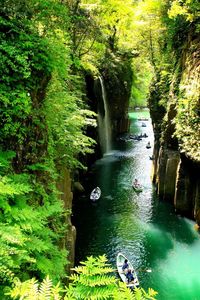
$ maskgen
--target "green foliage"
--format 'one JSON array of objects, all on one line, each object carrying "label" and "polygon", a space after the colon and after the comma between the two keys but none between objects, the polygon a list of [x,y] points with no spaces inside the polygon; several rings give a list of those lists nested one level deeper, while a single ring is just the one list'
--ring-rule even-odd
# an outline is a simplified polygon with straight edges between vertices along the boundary
[{"label": "green foliage", "polygon": [[173,1],[172,1],[170,10],[169,11],[169,17],[171,18],[175,18],[179,15],[183,15],[186,19],[187,21],[192,22],[196,20],[200,17],[200,4],[198,0],[185,0],[187,1],[179,0],[175,0]]},{"label": "green foliage", "polygon": [[121,282],[118,282],[118,289],[115,290],[113,294],[113,300],[119,300],[123,299],[130,300],[142,300],[149,299],[153,300],[157,299],[155,298],[158,293],[149,287],[148,292],[147,292],[142,288],[136,288],[134,291],[134,292],[127,288],[125,284]]},{"label": "green foliage", "polygon": [[[81,96],[80,92],[70,91],[66,88],[63,80],[57,76],[59,75],[55,73],[50,84],[48,91],[45,105],[45,109],[47,116],[47,121],[51,134],[51,143],[50,145],[54,159],[59,159],[59,164],[67,164],[68,168],[83,167],[77,158],[79,154],[91,153],[92,149],[91,147],[94,142],[91,138],[87,137],[84,132],[87,128],[87,126],[95,126],[96,124],[94,117],[96,114],[84,108],[80,98]],[[68,85],[73,84],[72,78],[68,77]]]},{"label": "green foliage", "polygon": [[110,50],[115,53],[131,53],[134,49],[136,47],[135,38],[136,33],[133,21],[134,15],[134,4],[127,0],[122,2],[118,0],[106,0],[108,1],[99,0],[94,3],[94,1],[86,0],[76,1],[70,5],[70,11],[72,15],[71,35],[73,55],[75,62],[79,59],[79,63],[86,67],[90,66],[90,68],[96,70],[104,60],[107,50]]},{"label": "green foliage", "polygon": [[[7,1],[1,9],[3,14],[0,19],[0,26],[1,30],[0,39],[0,54],[2,66],[0,73],[1,77],[0,90],[0,98],[2,122],[0,128],[1,132],[0,139],[0,144],[5,145],[5,149],[13,149],[18,155],[22,155],[21,151],[22,145],[26,145],[27,149],[24,149],[25,155],[23,158],[23,164],[31,163],[35,163],[35,159],[31,159],[27,152],[33,152],[40,151],[37,156],[41,156],[41,149],[44,153],[45,149],[41,147],[41,143],[45,144],[45,122],[41,123],[44,118],[40,110],[42,106],[45,95],[45,90],[51,76],[51,73],[56,69],[60,76],[66,76],[66,72],[70,60],[68,48],[64,44],[67,40],[66,34],[63,30],[68,26],[68,18],[66,6],[61,4],[57,1],[48,0],[44,1],[29,1],[25,0],[22,4],[19,0],[11,4],[11,1]],[[11,142],[12,138],[16,143]],[[18,160],[22,164],[22,159]]]},{"label": "green foliage", "polygon": [[32,300],[57,300],[61,299],[60,295],[61,289],[59,285],[54,286],[51,279],[50,280],[48,276],[42,281],[43,282],[39,285],[37,280],[33,279],[30,280],[23,283],[23,284],[18,280],[15,281],[15,287],[10,294],[11,298],[16,299],[19,295],[21,300],[23,299]]},{"label": "green foliage", "polygon": [[[146,59],[142,57],[138,57],[133,60],[133,80],[131,97],[130,102],[130,106],[133,107],[138,106],[142,107],[143,106],[147,106],[147,97],[149,89],[149,87],[153,74],[152,66],[150,64]],[[142,71],[141,69],[141,65],[143,65]]]},{"label": "green foliage", "polygon": [[18,179],[19,176],[15,176],[14,180],[6,176],[2,176],[4,177],[0,177],[0,199],[4,200],[2,196],[8,196],[12,197],[14,195],[21,195],[23,194],[31,191],[31,188],[27,185],[24,184],[25,180],[22,180],[22,183],[17,183]]},{"label": "green foliage", "polygon": [[104,299],[109,299],[113,290],[115,289],[116,283],[116,279],[108,274],[114,271],[108,264],[105,256],[100,256],[98,259],[91,257],[88,258],[86,262],[81,263],[83,266],[76,267],[74,270],[77,274],[70,275],[70,278],[73,282],[74,287],[73,290],[73,296],[78,299],[100,299],[104,297]]},{"label": "green foliage", "polygon": [[65,270],[67,250],[60,247],[66,237],[67,231],[66,221],[71,211],[64,210],[63,204],[60,199],[60,194],[57,189],[57,184],[60,179],[58,172],[59,167],[64,165],[70,168],[80,165],[78,161],[78,155],[91,151],[92,140],[85,135],[86,129],[94,123],[94,116],[82,103],[83,94],[81,85],[77,85],[71,73],[70,41],[68,32],[69,20],[67,5],[56,0],[35,0],[15,1],[7,0],[0,8],[0,57],[1,61],[0,104],[1,117],[0,132],[0,239],[0,271],[1,298],[4,289],[10,287],[16,278],[24,280],[34,276],[42,281],[46,273],[51,275],[52,280],[61,280],[65,275]]},{"label": "green foliage", "polygon": [[[146,0],[142,1],[100,0],[63,1],[55,0],[7,0],[0,6],[0,58],[1,62],[0,79],[0,110],[1,114],[0,135],[0,202],[0,279],[2,288],[10,286],[17,277],[22,281],[33,276],[41,280],[49,273],[54,281],[65,277],[66,249],[60,249],[59,245],[66,234],[67,227],[65,224],[69,211],[64,211],[56,185],[59,178],[58,169],[63,166],[73,169],[84,166],[79,162],[79,156],[86,153],[91,153],[94,141],[86,135],[88,127],[95,126],[96,115],[88,110],[88,106],[82,103],[85,98],[82,68],[89,70],[98,76],[100,67],[109,66],[109,74],[114,77],[121,70],[124,75],[124,82],[129,83],[131,74],[125,74],[123,66],[133,58],[132,66],[134,73],[132,95],[132,101],[135,106],[145,104],[149,83],[153,79],[150,91],[150,104],[152,115],[156,115],[161,122],[168,106],[170,88],[178,96],[176,124],[176,136],[179,140],[181,149],[196,159],[200,157],[198,140],[195,133],[199,131],[198,83],[193,91],[183,83],[183,89],[179,87],[179,74],[173,76],[190,30],[199,31],[199,0],[174,1]],[[153,291],[136,290],[134,294],[110,275],[112,269],[107,264],[105,256],[97,260],[91,257],[81,266],[74,269],[75,273],[70,278],[72,282],[67,290],[66,299],[152,299],[155,295]],[[47,278],[40,287],[36,280],[32,280],[24,288],[23,299],[42,299],[46,296],[59,299],[60,289],[58,285],[53,296],[53,283]],[[28,297],[27,289],[36,293]],[[155,125],[161,130],[160,123]],[[17,287],[22,287],[19,281]]]},{"label": "green foliage", "polygon": [[135,30],[135,35],[134,39],[137,46],[141,55],[149,62],[150,62],[154,69],[154,73],[156,74],[162,62],[162,58],[160,50],[160,46],[161,42],[160,39],[165,31],[165,28],[161,22],[161,16],[163,8],[165,1],[155,0],[145,0],[135,4],[134,18]]},{"label": "green foliage", "polygon": [[176,117],[174,121],[175,122],[176,130],[174,135],[179,139],[180,148],[181,152],[185,153],[193,159],[199,161],[200,161],[200,139],[197,133],[200,129],[200,120],[199,97],[200,86],[198,78],[194,68],[193,73],[194,74],[191,78],[187,75],[187,80],[181,82],[179,89],[179,97],[177,105],[177,113]]},{"label": "green foliage", "polygon": [[5,174],[6,174],[12,169],[10,161],[16,156],[16,153],[12,151],[8,151],[4,152],[0,150],[0,175]]},{"label": "green foliage", "polygon": [[97,300],[110,299],[117,300],[121,299],[132,300],[142,300],[149,299],[154,300],[157,294],[154,290],[150,289],[146,292],[142,289],[135,289],[134,292],[127,288],[126,284],[121,282],[112,275],[111,275],[114,271],[107,262],[106,256],[100,256],[96,258],[90,256],[86,261],[81,263],[84,266],[80,266],[73,269],[77,274],[70,276],[72,282],[65,290],[65,294],[62,298],[62,290],[59,285],[53,286],[52,282],[48,277],[39,285],[37,281],[34,279],[21,283],[20,281],[15,281],[15,286],[9,294],[12,299],[16,299],[27,300],[43,300],[47,299],[54,300],[60,299],[67,300],[82,300],[80,299]]},{"label": "green foliage", "polygon": [[0,142],[4,143],[8,142],[10,138],[14,138],[20,145],[24,140],[27,133],[27,128],[21,125],[26,123],[26,120],[30,114],[32,105],[31,98],[31,90],[37,89],[40,81],[39,77],[32,76],[33,74],[42,76],[49,76],[51,68],[51,66],[48,62],[47,44],[45,39],[42,40],[35,31],[30,36],[30,28],[26,24],[22,24],[16,20],[14,21],[6,20],[1,17],[0,22],[1,33],[0,36],[0,52],[2,65],[1,72],[0,96],[2,123],[1,121],[1,131]]},{"label": "green foliage", "polygon": [[[64,274],[64,266],[66,262],[66,250],[62,250],[58,248],[59,241],[64,235],[66,228],[63,224],[63,220],[65,217],[61,201],[58,201],[58,194],[54,187],[47,195],[41,184],[37,183],[34,175],[22,174],[8,174],[3,176],[5,172],[10,172],[10,164],[8,160],[15,155],[11,152],[6,153],[1,151],[0,161],[3,162],[1,169],[0,186],[0,208],[1,212],[0,217],[0,273],[1,293],[5,287],[11,285],[15,277],[23,279],[29,278],[29,274],[36,274],[38,278],[43,278],[46,273],[51,274],[52,278],[58,280]],[[43,201],[43,205],[38,207],[37,200]],[[30,200],[34,198],[34,203]]]},{"label": "green foliage", "polygon": [[[150,103],[152,116],[156,122],[155,126],[159,132],[163,131],[161,141],[169,144],[177,148],[177,140],[180,151],[185,153],[193,159],[200,160],[199,147],[199,139],[197,133],[199,130],[199,111],[198,107],[199,91],[198,75],[196,73],[198,63],[196,59],[198,44],[195,43],[196,35],[199,31],[199,26],[200,6],[199,1],[193,0],[175,0],[170,2],[165,1],[160,19],[165,29],[162,39],[160,39],[160,51],[162,58],[159,68],[157,68],[155,83],[151,86]],[[166,110],[166,114],[164,118],[165,111],[161,111],[162,106]]]}]

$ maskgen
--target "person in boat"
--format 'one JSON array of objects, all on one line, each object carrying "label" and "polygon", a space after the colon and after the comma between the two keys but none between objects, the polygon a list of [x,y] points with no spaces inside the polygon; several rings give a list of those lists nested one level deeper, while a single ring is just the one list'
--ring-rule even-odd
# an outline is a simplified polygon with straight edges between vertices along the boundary
[{"label": "person in boat", "polygon": [[98,196],[99,192],[99,188],[97,187],[96,187],[93,192],[95,196]]},{"label": "person in boat", "polygon": [[125,259],[122,267],[122,271],[126,273],[126,272],[128,269],[129,268],[128,261],[129,260]]},{"label": "person in boat", "polygon": [[150,142],[148,142],[146,146],[146,148],[151,148]]},{"label": "person in boat", "polygon": [[140,187],[140,185],[137,179],[135,179],[133,183],[134,186],[136,187]]},{"label": "person in boat", "polygon": [[127,274],[126,272],[126,276],[128,284],[134,281],[134,279],[135,279],[131,270],[132,269],[128,269]]}]

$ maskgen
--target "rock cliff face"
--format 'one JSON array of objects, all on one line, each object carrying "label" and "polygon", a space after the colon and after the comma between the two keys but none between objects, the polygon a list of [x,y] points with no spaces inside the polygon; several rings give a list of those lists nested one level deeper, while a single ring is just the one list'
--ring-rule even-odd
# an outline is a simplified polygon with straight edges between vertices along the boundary
[{"label": "rock cliff face", "polygon": [[177,211],[189,217],[194,218],[197,222],[200,226],[200,195],[199,191],[200,183],[200,164],[196,162],[193,162],[189,159],[183,156],[180,161],[177,170],[177,174],[176,191],[174,199],[175,206]]},{"label": "rock cliff face", "polygon": [[117,57],[109,53],[107,61],[108,63],[103,65],[102,72],[105,83],[109,108],[112,127],[113,135],[115,138],[119,134],[127,132],[129,129],[129,125],[130,125],[128,117],[128,112],[129,100],[131,92],[132,78],[131,62],[129,57],[123,56]]},{"label": "rock cliff face", "polygon": [[200,107],[200,39],[196,37],[192,38],[190,35],[182,53],[178,66],[179,70],[179,77],[175,78],[170,88],[168,99],[168,104],[165,112],[156,113],[158,102],[156,98],[155,92],[151,92],[150,105],[151,115],[155,134],[154,161],[153,160],[154,170],[153,179],[157,188],[157,192],[161,199],[167,200],[174,204],[175,210],[180,214],[196,220],[197,224],[200,225]]},{"label": "rock cliff face", "polygon": [[159,154],[157,160],[156,179],[157,189],[158,195],[162,197],[164,200],[168,200],[173,199],[175,193],[176,187],[176,178],[177,170],[180,159],[178,151],[174,151],[166,148],[160,147],[160,149]]},{"label": "rock cliff face", "polygon": [[70,262],[67,266],[67,271],[66,269],[67,274],[70,274],[70,267],[71,269],[74,265],[75,255],[75,250],[76,232],[76,228],[72,225],[71,220],[70,213],[67,213],[71,211],[72,207],[72,203],[73,195],[71,191],[71,179],[70,174],[68,170],[63,168],[60,179],[57,185],[58,188],[61,193],[61,199],[63,200],[65,211],[66,211],[66,224],[68,224],[67,232],[65,237],[63,238],[61,247],[62,247],[68,250],[68,256],[66,259]]}]

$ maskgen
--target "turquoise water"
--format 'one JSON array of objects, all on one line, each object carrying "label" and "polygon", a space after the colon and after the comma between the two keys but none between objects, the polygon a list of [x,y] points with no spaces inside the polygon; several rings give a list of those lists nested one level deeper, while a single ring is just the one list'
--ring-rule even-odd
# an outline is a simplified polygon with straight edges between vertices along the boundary
[{"label": "turquoise water", "polygon": [[[154,187],[151,182],[152,162],[149,158],[152,153],[152,149],[146,149],[146,145],[149,140],[153,145],[153,133],[150,119],[146,123],[148,127],[141,127],[141,122],[136,118],[149,112],[130,113],[131,123],[131,133],[147,133],[149,137],[138,141],[120,141],[115,145],[114,150],[95,163],[85,181],[86,194],[75,200],[74,213],[74,222],[77,228],[76,262],[85,260],[87,256],[106,254],[109,261],[115,269],[116,254],[121,251],[131,260],[137,270],[141,286],[147,290],[149,286],[158,292],[157,300],[200,300],[200,278],[199,274],[200,266],[200,240],[199,233],[195,231],[194,222],[176,215],[172,206],[158,199],[155,193]],[[93,204],[89,201],[89,193],[97,185],[101,187],[102,197],[97,203]],[[133,178],[138,178],[144,187],[143,192],[138,194],[133,191],[131,185]],[[146,272],[145,269],[152,269],[151,273]]]}]

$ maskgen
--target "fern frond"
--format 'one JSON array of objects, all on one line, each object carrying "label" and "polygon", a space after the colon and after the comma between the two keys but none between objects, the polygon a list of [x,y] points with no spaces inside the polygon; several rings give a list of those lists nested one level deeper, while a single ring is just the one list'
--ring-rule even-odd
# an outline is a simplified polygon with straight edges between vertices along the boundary
[{"label": "fern frond", "polygon": [[87,288],[83,285],[80,284],[75,286],[73,291],[73,295],[75,298],[76,299],[98,300],[103,299],[112,299],[112,297],[113,293],[116,288],[116,286],[90,287],[89,289]]},{"label": "fern frond", "polygon": [[113,294],[113,300],[120,300],[124,299],[129,300],[136,300],[135,296],[131,290],[132,289],[127,288],[127,285],[123,282],[119,281],[118,284],[118,289],[115,290]]},{"label": "fern frond", "polygon": [[60,283],[56,284],[58,285],[52,287],[51,292],[53,299],[54,300],[61,300],[61,296],[60,293],[63,292],[63,291],[60,286]]},{"label": "fern frond", "polygon": [[[86,271],[86,275],[80,272],[80,274],[73,274],[70,278],[72,281],[66,289],[64,298],[62,298],[61,293],[63,292],[59,285],[53,286],[51,279],[47,276],[43,281],[39,288],[37,280],[33,279],[22,283],[18,280],[15,285],[15,287],[9,295],[13,298],[20,297],[20,300],[90,300],[120,300],[124,299],[129,300],[154,300],[157,293],[153,289],[149,289],[147,293],[143,288],[136,288],[133,292],[129,289],[125,283],[121,282],[114,277],[108,273],[96,275],[88,275]],[[84,270],[89,266],[90,270],[93,264],[96,269],[98,264],[100,268],[104,266],[104,271],[110,268],[108,264],[104,265],[105,258],[103,257],[99,260],[98,256],[97,258],[89,258],[79,270]]]},{"label": "fern frond", "polygon": [[36,279],[33,278],[33,279],[23,282],[23,283],[18,280],[20,279],[16,279],[15,282],[15,286],[13,290],[9,293],[7,294],[10,295],[13,299],[20,297],[21,300],[25,299],[32,300],[37,300],[39,295],[38,283]]},{"label": "fern frond", "polygon": [[135,298],[136,300],[145,299],[155,300],[156,299],[155,297],[158,293],[152,289],[148,289],[148,292],[147,292],[142,288],[136,288],[134,291]]},{"label": "fern frond", "polygon": [[51,296],[52,282],[52,281],[49,277],[48,275],[42,282],[39,288],[39,299],[42,300],[49,300]]},{"label": "fern frond", "polygon": [[70,278],[75,282],[77,282],[81,284],[85,285],[89,287],[100,286],[114,284],[116,283],[116,281],[115,277],[106,275],[102,276],[79,276],[75,275]]},{"label": "fern frond", "polygon": [[[151,288],[149,288],[148,291],[149,296],[151,297],[154,297],[159,293],[156,291]],[[149,299],[151,299],[150,297]],[[155,298],[151,298],[153,299]]]}]

